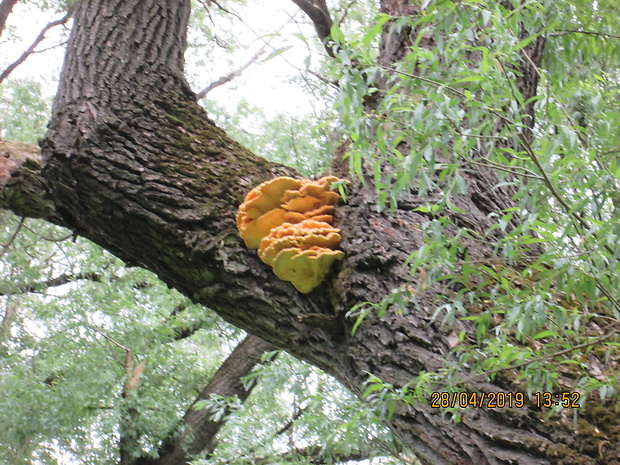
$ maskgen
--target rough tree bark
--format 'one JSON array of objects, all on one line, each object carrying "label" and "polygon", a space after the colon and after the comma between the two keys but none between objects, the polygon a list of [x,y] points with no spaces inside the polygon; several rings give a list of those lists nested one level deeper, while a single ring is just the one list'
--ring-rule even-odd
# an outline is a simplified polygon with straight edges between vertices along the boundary
[{"label": "rough tree bark", "polygon": [[[289,284],[281,281],[239,240],[234,219],[237,206],[250,188],[276,175],[294,175],[292,170],[255,156],[228,137],[208,119],[183,77],[183,56],[190,0],[81,0],[75,10],[75,21],[41,159],[25,155],[0,163],[1,205],[21,215],[43,218],[66,227],[99,244],[127,262],[154,271],[164,282],[212,309],[237,326],[327,371],[358,395],[370,373],[400,388],[422,371],[437,371],[451,352],[446,332],[433,323],[431,316],[444,289],[433,287],[418,297],[418,307],[405,314],[389,311],[382,319],[371,313],[353,336],[345,312],[362,301],[377,302],[395,288],[414,283],[402,263],[409,253],[423,244],[421,233],[415,226],[427,218],[413,209],[427,200],[421,197],[403,203],[395,214],[377,213],[373,191],[356,186],[348,202],[337,209],[335,225],[342,229],[342,248],[347,257],[320,287],[306,296],[299,293]],[[564,417],[545,420],[544,413],[529,405],[521,409],[476,409],[465,411],[457,424],[427,405],[399,406],[389,423],[405,444],[411,447],[424,464],[620,464],[617,422],[609,421],[610,410],[593,398],[576,424]],[[484,172],[474,172],[466,179],[470,194],[459,199],[458,206],[467,213],[452,215],[451,220],[481,233],[489,227],[487,213],[506,206],[509,199],[492,190],[493,182]],[[389,64],[403,55],[408,45],[406,34],[383,41],[381,63]],[[416,14],[415,7],[407,0],[382,0],[381,7],[387,14]],[[506,380],[493,384],[471,381],[467,388],[488,392],[507,392],[518,388]],[[474,261],[493,257],[490,247],[473,242],[467,245]]]},{"label": "rough tree bark", "polygon": [[3,0],[0,3],[0,35],[1,35],[5,27],[7,17],[8,17],[11,12],[13,7],[17,2],[17,0]]}]

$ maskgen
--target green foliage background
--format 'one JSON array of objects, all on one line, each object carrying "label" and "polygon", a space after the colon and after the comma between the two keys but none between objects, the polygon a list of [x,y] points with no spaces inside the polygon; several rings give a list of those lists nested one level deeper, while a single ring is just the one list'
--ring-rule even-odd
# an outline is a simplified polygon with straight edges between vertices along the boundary
[{"label": "green foliage background", "polygon": [[[434,217],[420,226],[425,235],[425,246],[411,253],[409,264],[412,275],[425,272],[424,284],[441,283],[446,291],[435,313],[436,322],[450,327],[456,318],[473,321],[477,328],[477,341],[466,341],[463,334],[457,334],[457,362],[440,373],[422,373],[411,390],[396,396],[413,402],[427,398],[430,390],[460,390],[454,375],[467,365],[480,380],[509,372],[520,381],[525,392],[561,390],[565,377],[577,378],[583,404],[591,392],[603,398],[618,395],[620,290],[620,181],[618,117],[620,38],[613,29],[618,19],[613,2],[550,2],[538,1],[486,2],[474,0],[462,2],[432,1],[419,19],[378,17],[378,24],[389,23],[393,31],[413,28],[412,41],[432,40],[434,49],[416,48],[392,68],[377,67],[372,45],[381,31],[378,27],[366,29],[356,40],[344,42],[339,72],[345,91],[340,94],[338,106],[353,144],[348,155],[352,172],[361,177],[366,166],[371,167],[384,208],[395,208],[402,193],[409,192],[437,199],[418,209]],[[482,236],[466,226],[451,235],[444,212],[461,212],[458,197],[469,192],[464,181],[472,167],[481,167],[495,171],[502,186],[512,186],[517,205],[499,214],[491,213],[496,224]],[[539,35],[546,39],[538,93],[531,101],[524,101],[516,87],[527,46]],[[405,310],[415,303],[415,291],[397,290],[383,302],[361,304],[351,312],[361,320],[370,311]],[[493,244],[498,260],[482,263],[469,260],[463,237]],[[378,109],[369,115],[360,103],[378,79],[386,79],[392,87],[382,96]],[[533,102],[536,122],[530,142],[522,108]],[[606,363],[600,367],[589,354],[600,356]],[[501,239],[494,238],[495,229],[503,232]]]}]

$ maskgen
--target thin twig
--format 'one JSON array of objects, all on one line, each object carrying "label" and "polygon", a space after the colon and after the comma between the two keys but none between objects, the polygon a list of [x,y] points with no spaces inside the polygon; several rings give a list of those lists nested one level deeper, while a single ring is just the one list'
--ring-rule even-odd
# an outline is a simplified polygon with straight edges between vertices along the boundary
[{"label": "thin twig", "polygon": [[32,44],[30,46],[17,60],[7,67],[4,71],[0,76],[0,83],[10,75],[14,70],[16,68],[26,60],[31,54],[35,53],[35,49],[45,38],[45,34],[51,29],[56,26],[61,25],[66,23],[72,15],[72,12],[70,11],[62,18],[58,20],[48,23],[39,34]]},{"label": "thin twig", "polygon": [[127,353],[131,353],[131,349],[128,348],[124,346],[103,332],[97,329],[96,330],[97,332],[103,336],[107,340],[123,350]]},{"label": "thin twig", "polygon": [[574,29],[572,30],[561,30],[555,33],[548,34],[551,37],[557,37],[575,33],[576,34],[580,34],[598,36],[608,39],[609,38],[620,39],[620,35],[616,35],[604,33],[593,31],[587,31]]},{"label": "thin twig", "polygon": [[50,50],[65,46],[68,42],[68,40],[63,41],[63,42],[44,48],[33,51],[33,54],[37,54],[44,53]]},{"label": "thin twig", "polygon": [[444,83],[417,75],[409,73],[384,65],[377,65],[381,68],[387,71],[390,71],[400,75],[432,84],[438,87],[442,87],[459,96],[466,99],[465,93],[459,90]]},{"label": "thin twig", "polygon": [[14,292],[0,292],[0,296],[4,296],[19,295],[29,293],[42,293],[50,288],[57,287],[80,280],[88,280],[94,282],[101,282],[101,275],[94,273],[87,273],[75,275],[64,273],[57,277],[40,282],[30,283],[20,286]]},{"label": "thin twig", "polygon": [[264,54],[267,47],[269,43],[265,43],[261,47],[257,52],[249,61],[239,68],[226,75],[221,77],[207,86],[207,87],[197,94],[197,99],[199,100],[205,97],[209,92],[218,87],[226,84],[234,79],[238,77],[248,68],[253,64]]},{"label": "thin twig", "polygon": [[529,175],[527,172],[531,173],[530,171],[524,168],[520,167],[512,167],[510,168],[521,169],[528,171],[526,172],[520,172],[514,171],[506,166],[498,163],[493,162],[487,159],[488,163],[482,163],[470,158],[466,158],[467,162],[476,165],[498,170],[517,176],[539,180],[544,180],[544,178],[533,173]]},{"label": "thin twig", "polygon": [[293,426],[294,422],[298,419],[304,414],[308,407],[308,405],[305,406],[300,408],[297,408],[295,413],[289,421],[274,434],[274,438],[276,436],[280,436],[286,432]]},{"label": "thin twig", "polygon": [[0,250],[0,257],[1,257],[7,252],[9,248],[12,244],[23,226],[24,226],[25,218],[21,217],[18,225],[16,229],[9,239],[8,243],[2,245],[2,250]]},{"label": "thin twig", "polygon": [[349,3],[345,8],[339,21],[338,22],[338,27],[340,27],[346,18],[349,12],[349,9],[358,2],[356,1],[358,0],[353,0],[349,2]]},{"label": "thin twig", "polygon": [[614,148],[601,153],[600,155],[609,155],[615,153],[620,153],[620,146],[619,146],[614,147]]},{"label": "thin twig", "polygon": [[619,334],[617,330],[613,330],[599,337],[592,341],[585,342],[562,350],[534,358],[534,359],[518,363],[510,366],[487,371],[483,374],[488,375],[501,372],[507,370],[514,370],[536,362],[542,362],[548,360],[553,359],[571,352],[589,347],[606,341]]},{"label": "thin twig", "polygon": [[25,224],[24,223],[24,228],[28,231],[37,236],[41,239],[47,241],[57,243],[63,242],[73,237],[73,233],[71,231],[70,233],[58,238],[56,238],[49,236],[44,235],[39,233],[34,229]]},{"label": "thin twig", "polygon": [[[337,80],[332,80],[323,76],[317,72],[314,71],[308,68],[307,72],[312,75],[314,76],[324,83],[332,86],[333,87],[338,88],[339,86],[339,81]],[[300,72],[299,68],[297,68]]]},{"label": "thin twig", "polygon": [[[265,52],[268,47],[275,50],[271,43],[272,40],[275,34],[268,40],[266,40],[262,37],[247,24],[243,20],[242,18],[235,13],[225,9],[215,2],[214,3],[222,10],[236,18],[254,34],[258,38],[264,43],[251,59],[241,67],[218,79],[210,84],[196,95],[199,100],[205,97],[212,90],[229,82],[238,77],[248,68],[257,61]],[[281,25],[275,33],[279,33],[292,19]]]}]

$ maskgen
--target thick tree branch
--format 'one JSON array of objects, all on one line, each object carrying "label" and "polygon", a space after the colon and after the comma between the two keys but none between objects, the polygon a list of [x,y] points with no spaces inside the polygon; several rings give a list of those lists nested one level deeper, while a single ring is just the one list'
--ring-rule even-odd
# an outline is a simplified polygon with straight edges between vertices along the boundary
[{"label": "thick tree branch", "polygon": [[331,43],[330,45],[331,29],[333,23],[327,6],[325,0],[292,0],[310,19],[313,23],[319,39],[323,42],[325,49],[329,55],[329,56],[334,57],[334,52]]},{"label": "thick tree branch", "polygon": [[211,399],[212,394],[227,398],[236,397],[242,402],[246,400],[255,385],[245,386],[242,379],[249,374],[261,361],[261,357],[265,352],[275,349],[272,345],[254,336],[249,335],[240,343],[220,367],[209,383],[188,409],[177,430],[160,448],[158,459],[142,457],[135,461],[133,465],[180,465],[188,463],[195,455],[213,452],[216,444],[216,435],[227,420],[226,416],[219,420],[212,420],[213,413],[209,408],[197,409],[192,408],[198,401]]},{"label": "thick tree branch", "polygon": [[14,316],[17,314],[17,306],[8,298],[5,304],[5,310],[1,325],[0,326],[0,338],[2,338],[9,333]]},{"label": "thick tree branch", "polygon": [[[135,402],[135,397],[140,385],[140,380],[147,365],[147,360],[143,359],[136,363],[133,350],[109,336],[105,332],[95,329],[101,336],[113,345],[121,349],[125,354],[124,362],[121,362],[125,372],[125,379],[122,391],[122,399],[119,432],[119,452],[121,465],[130,465],[138,450],[141,433],[135,426],[140,413]],[[53,378],[48,382],[53,383]]]},{"label": "thick tree branch", "polygon": [[6,21],[12,10],[12,9],[18,0],[3,0],[0,4],[0,36],[1,36],[6,24]]},{"label": "thick tree branch", "polygon": [[54,212],[56,207],[51,199],[47,197],[48,192],[46,180],[42,173],[43,159],[40,148],[35,144],[0,140],[0,208],[12,209],[20,215],[39,218],[44,218],[51,222],[59,224],[60,220]]},{"label": "thick tree branch", "polygon": [[[330,465],[336,463],[344,463],[366,461],[370,459],[372,454],[368,451],[357,451],[344,454],[336,454],[335,456],[327,455],[322,446],[309,446],[292,449],[281,454],[276,458],[286,463],[289,462],[295,463],[302,459],[306,463],[313,465]],[[274,463],[274,457],[251,457],[253,465],[270,465]]]},{"label": "thick tree branch", "polygon": [[6,141],[0,140],[0,187],[6,184],[14,172],[18,171],[22,164],[28,162],[36,165],[40,165],[42,160],[40,148],[37,144]]}]

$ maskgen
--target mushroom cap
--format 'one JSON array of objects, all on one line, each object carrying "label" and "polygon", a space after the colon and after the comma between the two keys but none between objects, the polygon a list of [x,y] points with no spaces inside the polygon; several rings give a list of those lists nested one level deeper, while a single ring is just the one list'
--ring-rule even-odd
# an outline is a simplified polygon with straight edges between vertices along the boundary
[{"label": "mushroom cap", "polygon": [[303,212],[315,209],[322,205],[335,205],[340,199],[340,195],[336,192],[330,191],[331,184],[340,179],[333,176],[326,176],[315,181],[309,180],[303,180],[301,186],[294,189],[290,189],[283,193],[281,200],[284,207],[291,210]]},{"label": "mushroom cap", "polygon": [[336,251],[320,247],[313,247],[305,251],[297,248],[289,248],[281,250],[276,257],[273,266],[274,273],[282,280],[291,282],[297,290],[303,293],[309,293],[323,281],[329,270],[333,262],[344,257],[344,253],[340,251]]},{"label": "mushroom cap", "polygon": [[316,215],[318,216],[313,216],[312,219],[320,222],[324,222],[330,224],[333,222],[333,216],[331,215]]},{"label": "mushroom cap", "polygon": [[319,198],[324,204],[335,205],[340,199],[340,195],[336,192],[330,190],[331,181],[329,179],[338,180],[338,178],[332,177],[325,177],[316,181],[312,181],[302,186],[300,190],[302,194]]},{"label": "mushroom cap", "polygon": [[340,230],[326,223],[313,220],[305,220],[295,224],[284,223],[280,226],[273,228],[270,233],[261,240],[258,254],[262,261],[273,266],[276,257],[281,250],[289,248],[296,248],[300,250],[304,250],[311,249],[315,247],[330,249],[337,247],[341,240]]},{"label": "mushroom cap", "polygon": [[312,233],[325,235],[330,232],[339,232],[339,229],[335,228],[326,222],[321,222],[314,219],[304,219],[302,222],[283,224],[275,228],[270,232],[270,236],[277,238],[281,238],[290,235],[300,235]]},{"label": "mushroom cap", "polygon": [[280,208],[275,208],[260,216],[254,220],[249,222],[245,228],[240,232],[240,236],[244,241],[247,247],[252,248],[258,248],[263,238],[269,234],[271,230],[285,223],[297,223],[306,219],[302,214],[287,211]]},{"label": "mushroom cap", "polygon": [[342,181],[344,181],[343,180],[335,176],[324,176],[315,181],[313,181],[313,183],[318,185],[323,186],[328,189],[331,188],[331,184],[335,182]]},{"label": "mushroom cap", "polygon": [[[320,199],[312,196],[289,196],[290,200],[283,202],[283,208],[291,211],[302,212],[306,212],[315,210],[320,207],[322,203]],[[299,192],[297,191],[290,191],[290,190],[286,192]]]},{"label": "mushroom cap", "polygon": [[[250,191],[246,196],[244,201],[239,207],[236,217],[236,222],[241,236],[248,247],[257,248],[261,238],[269,232],[269,227],[265,232],[265,227],[269,224],[275,226],[281,224],[286,220],[283,213],[278,213],[262,218],[265,215],[275,209],[281,210],[281,197],[285,191],[301,187],[302,181],[287,177],[277,177],[259,185]],[[304,218],[297,215],[286,215],[290,222],[300,221]],[[281,217],[283,220],[276,224],[276,218]]]},{"label": "mushroom cap", "polygon": [[258,197],[273,202],[271,205],[266,205],[264,211],[280,206],[282,195],[288,190],[300,188],[303,183],[303,181],[289,177],[276,177],[259,185],[252,190],[248,195],[252,194],[253,191],[257,191]]},{"label": "mushroom cap", "polygon": [[314,217],[321,215],[330,214],[334,210],[334,206],[332,205],[323,205],[313,210],[305,212],[305,215],[310,219],[317,219]]}]

